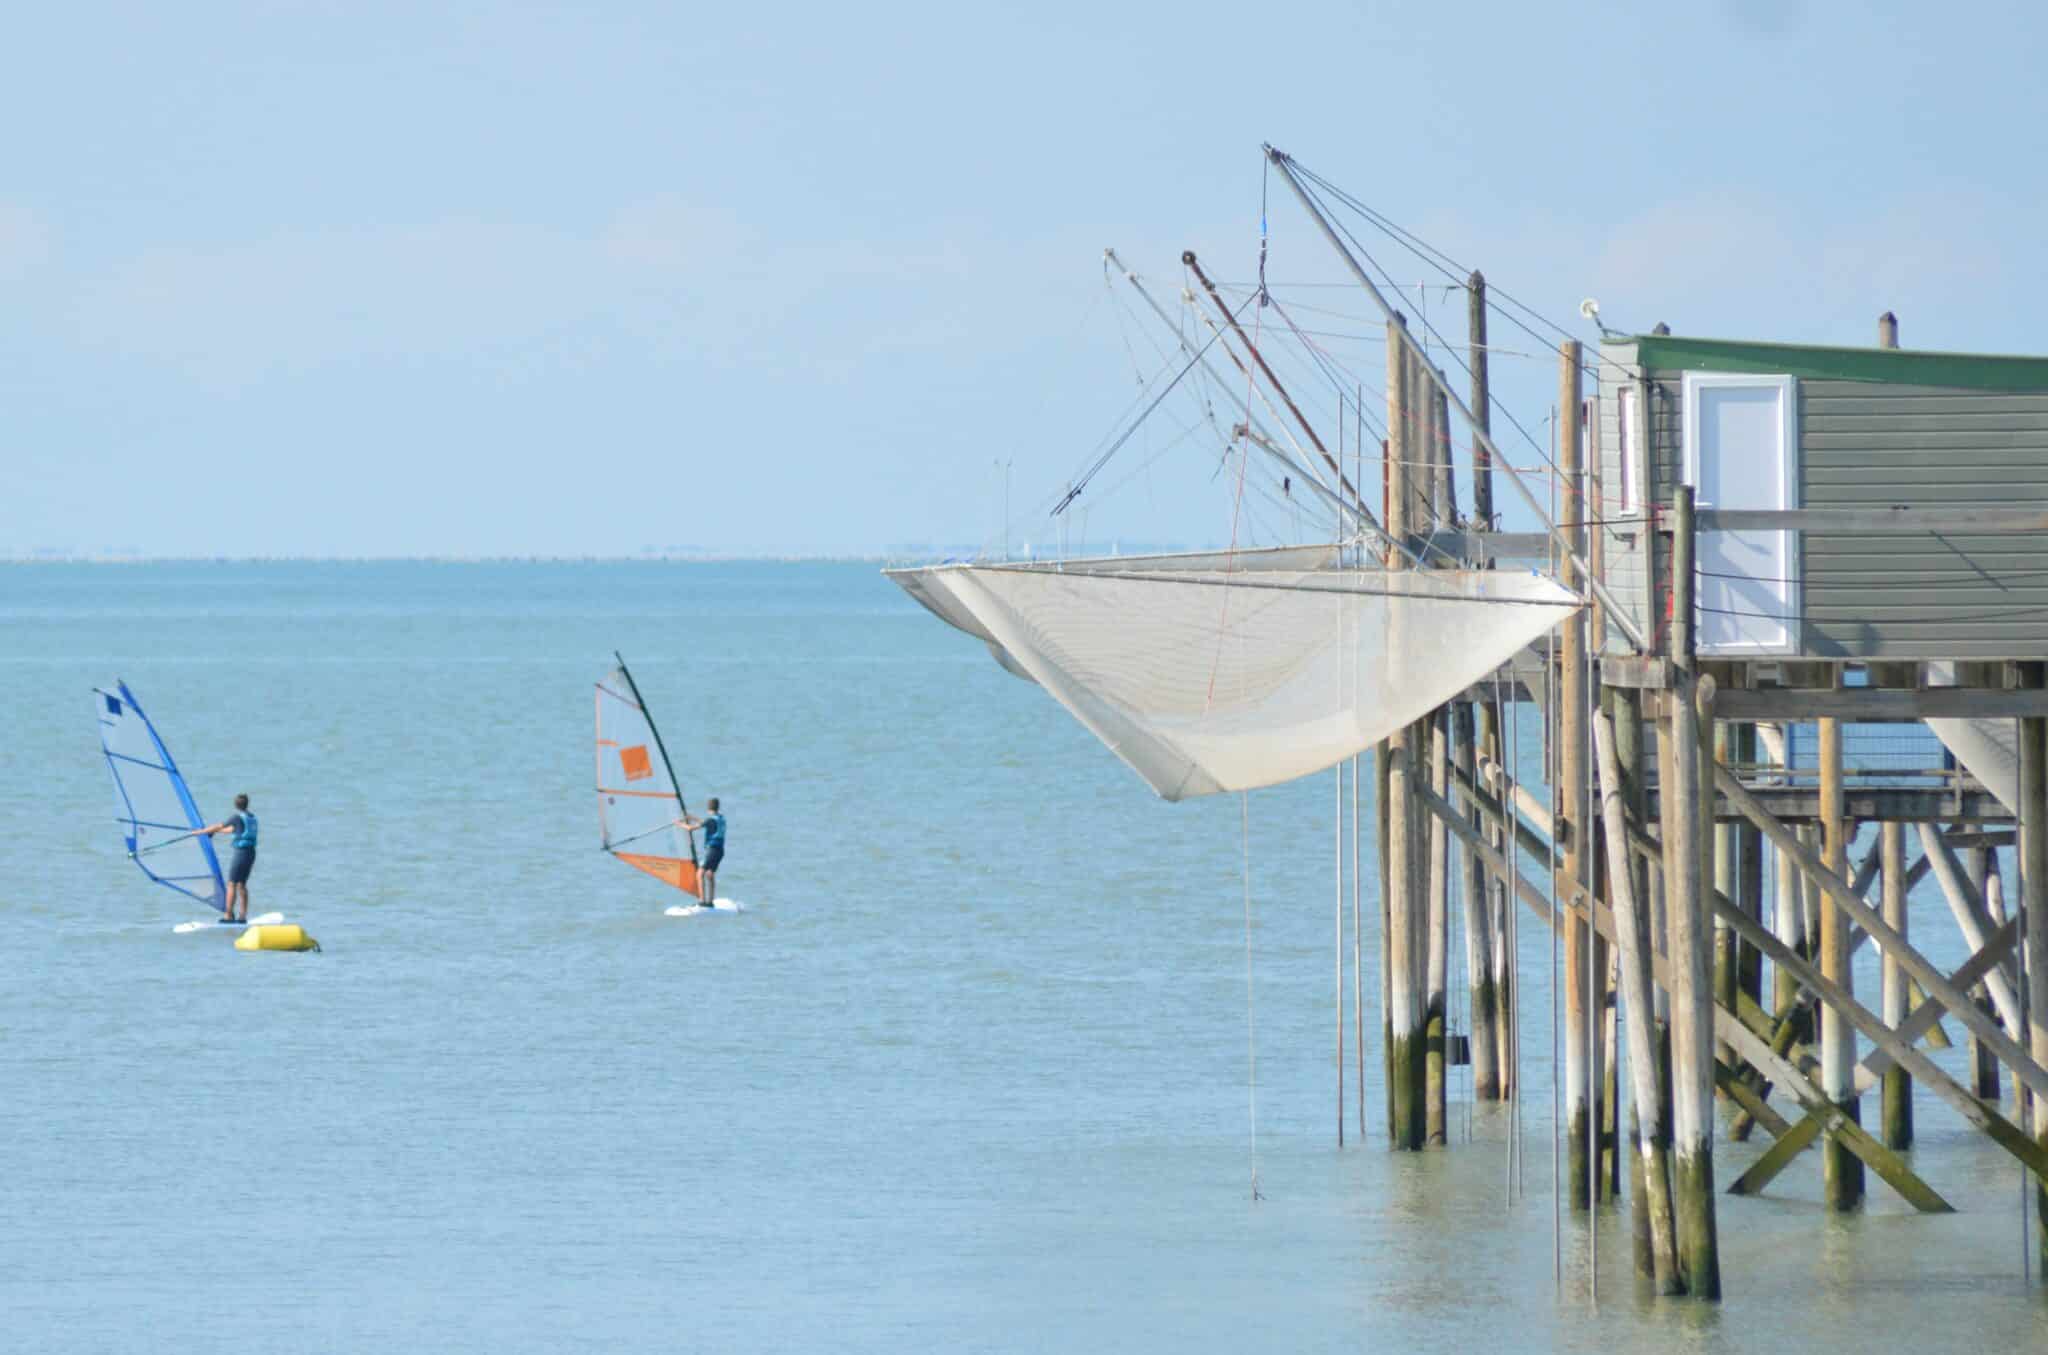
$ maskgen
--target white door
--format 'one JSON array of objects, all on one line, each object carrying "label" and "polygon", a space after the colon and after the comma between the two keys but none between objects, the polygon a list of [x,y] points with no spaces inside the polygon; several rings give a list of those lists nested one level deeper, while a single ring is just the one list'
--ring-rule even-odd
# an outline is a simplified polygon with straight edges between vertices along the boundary
[{"label": "white door", "polygon": [[[1695,487],[1698,509],[1788,510],[1798,506],[1797,444],[1792,377],[1692,372],[1684,376],[1684,435],[1686,478]],[[1799,637],[1798,551],[1794,531],[1701,531],[1697,539],[1698,651],[1703,654],[1737,655],[1793,653]]]}]

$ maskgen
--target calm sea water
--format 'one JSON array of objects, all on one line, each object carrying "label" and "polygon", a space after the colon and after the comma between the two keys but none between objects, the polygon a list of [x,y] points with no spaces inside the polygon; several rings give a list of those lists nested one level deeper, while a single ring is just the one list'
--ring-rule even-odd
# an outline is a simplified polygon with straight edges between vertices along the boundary
[{"label": "calm sea water", "polygon": [[[1766,1199],[1721,1203],[1726,1304],[1649,1304],[1633,1292],[1625,1210],[1600,1216],[1596,1306],[1584,1223],[1562,1220],[1562,1280],[1553,1276],[1547,940],[1524,926],[1526,1196],[1505,1199],[1506,1115],[1457,1105],[1452,1151],[1389,1155],[1371,1058],[1367,1143],[1334,1146],[1331,777],[1237,799],[1165,806],[1038,690],[1009,676],[861,564],[416,564],[19,566],[0,570],[2,839],[0,1334],[12,1350],[1493,1349],[2043,1349],[2048,1309],[2021,1281],[2016,1170],[1923,1094],[1918,1165],[1962,1212],[1921,1219],[1882,1192],[1849,1220],[1818,1212],[1817,1161],[1793,1168]],[[253,902],[306,921],[325,953],[251,956],[168,932],[191,913],[119,854],[87,690],[119,676],[136,688],[212,813],[246,790],[265,825]],[[722,891],[750,904],[746,916],[667,920],[668,892],[599,853],[590,786],[591,687],[615,646],[631,661],[693,800],[722,795],[732,826]],[[1249,840],[1256,1037],[1250,1037],[1244,875]],[[1377,1025],[1375,939],[1366,937],[1368,1027]],[[1260,1203],[1251,1200],[1253,1043]],[[1723,1148],[1725,1180],[1761,1147]]]}]

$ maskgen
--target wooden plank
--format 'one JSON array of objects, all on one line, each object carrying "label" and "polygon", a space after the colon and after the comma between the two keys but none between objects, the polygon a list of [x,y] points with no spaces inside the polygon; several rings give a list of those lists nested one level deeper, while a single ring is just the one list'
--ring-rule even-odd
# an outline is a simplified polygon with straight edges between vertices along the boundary
[{"label": "wooden plank", "polygon": [[1804,721],[1828,718],[1857,721],[2014,718],[2048,716],[2048,688],[2001,690],[1948,687],[1913,690],[1871,687],[1801,690],[1782,688],[1720,689],[1716,694],[1715,717],[1735,721],[1780,720]]},{"label": "wooden plank", "polygon": [[2025,507],[1946,506],[1942,507],[1874,506],[1870,507],[1779,510],[1698,510],[1697,530],[1789,530],[1805,532],[1895,533],[1913,535],[1935,532],[1968,532],[1978,534],[2048,532],[2048,510]]},{"label": "wooden plank", "polygon": [[1673,669],[1669,660],[1656,656],[1608,656],[1601,659],[1600,672],[1602,685],[1607,687],[1663,690],[1671,685]]}]

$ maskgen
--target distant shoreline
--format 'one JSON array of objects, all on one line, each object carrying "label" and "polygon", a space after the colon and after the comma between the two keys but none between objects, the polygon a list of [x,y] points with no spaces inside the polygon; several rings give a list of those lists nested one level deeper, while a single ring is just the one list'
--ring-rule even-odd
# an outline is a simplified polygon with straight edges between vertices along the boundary
[{"label": "distant shoreline", "polygon": [[[688,564],[711,563],[922,563],[983,558],[977,545],[911,546],[847,551],[673,551],[620,555],[585,555],[567,554],[495,555],[424,554],[420,555],[156,555],[140,553],[33,553],[0,555],[0,566],[208,564],[318,564],[351,565],[411,563],[461,565],[484,564]],[[1228,549],[1222,545],[1144,542],[1140,543],[1092,543],[1086,548],[1069,548],[1067,558],[1117,554],[1131,555]],[[1058,555],[1019,555],[1016,559],[1056,559]]]}]

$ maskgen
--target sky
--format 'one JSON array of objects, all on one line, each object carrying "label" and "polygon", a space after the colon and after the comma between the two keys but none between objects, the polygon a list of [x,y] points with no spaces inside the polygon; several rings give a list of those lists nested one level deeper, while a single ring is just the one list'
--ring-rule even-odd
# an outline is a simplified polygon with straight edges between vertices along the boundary
[{"label": "sky", "polygon": [[[2048,163],[2048,12],[2036,5],[1707,1],[1689,6],[1408,3],[957,6],[87,3],[14,15],[0,69],[0,436],[5,443],[0,550],[207,556],[617,555],[673,545],[718,552],[870,552],[1001,536],[1050,540],[1049,498],[1115,433],[1151,358],[1102,273],[1104,245],[1173,295],[1189,247],[1221,278],[1253,276],[1266,190],[1270,279],[1330,282],[1342,275],[1305,217],[1266,180],[1259,146],[1268,140],[1578,333],[1582,296],[1616,329],[1829,343],[1870,343],[1879,311],[1897,310],[1908,348],[2045,352],[2042,163]],[[1160,457],[1083,534],[1158,541],[1217,540],[1231,505],[1212,449]],[[1500,396],[1538,424],[1556,387],[1555,364],[1533,353],[1501,375]]]}]

